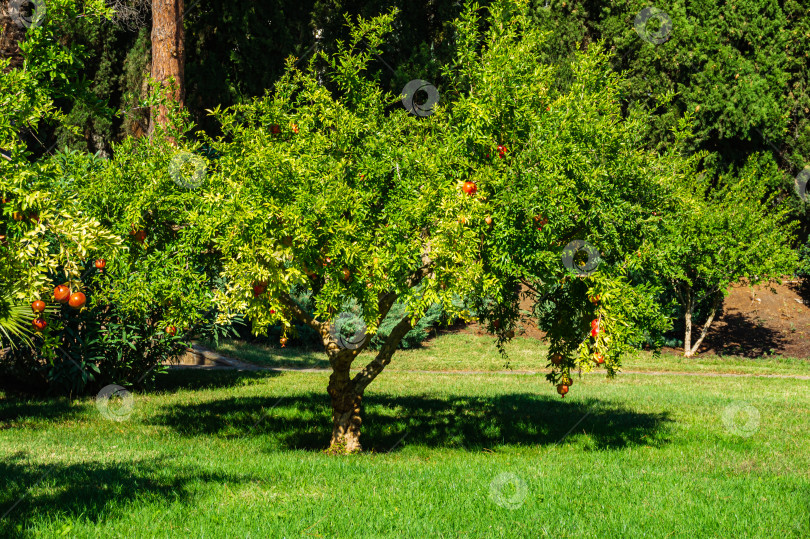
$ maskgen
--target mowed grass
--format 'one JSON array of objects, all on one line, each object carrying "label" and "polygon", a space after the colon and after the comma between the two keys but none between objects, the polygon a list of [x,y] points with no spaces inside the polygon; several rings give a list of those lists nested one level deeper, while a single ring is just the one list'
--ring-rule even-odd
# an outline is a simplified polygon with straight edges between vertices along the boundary
[{"label": "mowed grass", "polygon": [[[796,379],[621,375],[612,381],[595,375],[576,378],[570,394],[561,400],[541,375],[407,373],[394,370],[383,373],[365,393],[364,454],[340,457],[324,455],[331,427],[325,373],[289,372],[172,371],[154,391],[135,394],[133,411],[122,422],[104,418],[91,397],[75,401],[0,399],[0,516],[0,536],[54,537],[426,537],[810,537],[810,381]],[[446,368],[434,351],[424,349],[400,355],[394,361],[410,362]],[[475,370],[477,343],[465,348],[448,336],[448,347],[471,359],[457,359],[458,370]]]},{"label": "mowed grass", "polygon": [[[470,371],[496,372],[509,370],[518,371],[548,371],[548,348],[546,344],[536,339],[518,337],[506,345],[508,359],[503,358],[498,351],[493,337],[459,333],[452,333],[426,341],[420,348],[398,351],[387,370]],[[681,372],[688,373],[711,372],[729,374],[769,374],[810,376],[810,359],[783,357],[778,356],[759,358],[707,355],[688,358],[671,353],[663,353],[657,357],[647,351],[640,351],[622,360],[622,371],[657,372]],[[263,366],[290,368],[329,368],[328,360],[322,351],[278,347],[232,340],[222,342],[216,349],[223,355]],[[359,369],[374,358],[374,352],[363,352],[353,364]]]}]

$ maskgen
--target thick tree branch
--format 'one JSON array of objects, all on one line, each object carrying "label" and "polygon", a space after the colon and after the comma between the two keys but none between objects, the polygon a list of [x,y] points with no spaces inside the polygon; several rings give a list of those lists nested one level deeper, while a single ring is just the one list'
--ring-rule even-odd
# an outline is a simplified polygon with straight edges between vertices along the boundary
[{"label": "thick tree branch", "polygon": [[299,320],[320,334],[322,334],[322,330],[325,325],[317,320],[301,308],[290,295],[285,293],[279,296],[279,301]]},{"label": "thick tree branch", "polygon": [[[364,390],[390,362],[402,339],[412,328],[410,317],[408,314],[394,327],[375,358],[365,366],[363,370],[354,377],[352,383],[357,393],[361,395]],[[430,255],[430,244],[428,240],[421,255],[422,266],[406,279],[406,285],[410,288],[417,286],[431,273],[433,264]],[[386,316],[397,297],[397,293],[389,292],[380,299],[382,319]],[[427,231],[422,229],[422,237],[427,239]]]},{"label": "thick tree branch", "polygon": [[355,390],[358,394],[362,394],[364,390],[390,362],[401,340],[412,328],[410,316],[406,315],[393,329],[386,340],[375,358],[364,367],[362,371],[355,376],[352,381]]}]

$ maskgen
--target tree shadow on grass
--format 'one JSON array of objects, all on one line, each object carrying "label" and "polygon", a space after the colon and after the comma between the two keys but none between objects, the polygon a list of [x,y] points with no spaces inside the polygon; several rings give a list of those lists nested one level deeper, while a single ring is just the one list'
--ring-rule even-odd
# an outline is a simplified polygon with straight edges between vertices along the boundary
[{"label": "tree shadow on grass", "polygon": [[7,396],[0,399],[0,429],[8,428],[12,422],[23,420],[41,421],[44,429],[48,427],[47,421],[58,421],[75,417],[83,413],[85,407],[74,404],[66,398],[28,397]]},{"label": "tree shadow on grass", "polygon": [[57,463],[31,466],[26,453],[21,451],[0,462],[0,518],[0,537],[26,537],[25,524],[36,518],[44,521],[67,515],[95,522],[125,508],[128,504],[151,499],[167,504],[178,501],[190,506],[196,488],[194,484],[201,482],[214,484],[248,482],[255,480],[252,476],[207,472],[196,469],[173,466],[170,459],[108,463],[86,462],[66,465]]},{"label": "tree shadow on grass", "polygon": [[[569,443],[585,435],[585,449],[619,449],[635,445],[659,446],[667,442],[665,424],[672,421],[668,413],[654,414],[636,412],[616,404],[599,401],[581,402],[528,394],[514,394],[489,397],[464,397],[398,396],[376,393],[365,398],[361,442],[366,450],[385,452],[402,448],[401,440],[407,436],[407,444],[431,447],[478,449],[507,445],[539,446],[555,444],[564,439]],[[331,411],[327,395],[310,393],[303,395],[225,399],[197,404],[181,404],[168,407],[150,421],[170,428],[185,436],[264,437],[269,450],[299,449],[317,451],[326,449],[331,431]]]},{"label": "tree shadow on grass", "polygon": [[166,374],[157,377],[153,386],[146,392],[174,392],[182,390],[215,389],[242,386],[257,383],[264,379],[282,375],[282,372],[272,371],[222,370],[170,369]]},{"label": "tree shadow on grass", "polygon": [[[93,406],[92,400],[72,401],[66,397],[38,396],[8,394],[0,398],[0,429],[9,428],[14,421],[28,421],[41,422],[44,428],[48,427],[48,421],[59,421],[79,417]],[[158,377],[153,387],[144,391],[133,390],[134,394],[157,392],[174,392],[182,390],[215,389],[242,386],[260,382],[265,379],[283,374],[275,371],[238,371],[234,370],[210,371],[195,371],[190,370],[171,370],[167,373]],[[89,395],[81,398],[94,398],[96,395]]]}]

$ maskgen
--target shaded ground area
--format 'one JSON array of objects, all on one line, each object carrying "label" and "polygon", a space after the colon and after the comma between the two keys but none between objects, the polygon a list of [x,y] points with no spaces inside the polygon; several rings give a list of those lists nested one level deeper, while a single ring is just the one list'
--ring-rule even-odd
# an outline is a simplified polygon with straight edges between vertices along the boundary
[{"label": "shaded ground area", "polygon": [[[702,354],[733,355],[747,357],[757,357],[773,355],[810,359],[810,283],[803,281],[785,281],[783,285],[759,286],[735,285],[724,303],[722,312],[714,323],[698,352]],[[486,335],[485,329],[477,323],[466,325],[460,324],[441,330],[445,332],[464,332],[479,335]],[[527,318],[517,336],[541,339],[544,334]],[[665,353],[682,354],[682,349],[664,348]],[[520,307],[525,311],[530,310],[531,302],[525,299]]]},{"label": "shaded ground area", "polygon": [[712,352],[719,355],[732,354],[748,357],[756,357],[766,355],[778,355],[802,358],[810,357],[810,306],[810,297],[806,283],[786,281],[784,285],[764,286],[735,286],[724,303],[722,316],[712,327],[699,353]]}]

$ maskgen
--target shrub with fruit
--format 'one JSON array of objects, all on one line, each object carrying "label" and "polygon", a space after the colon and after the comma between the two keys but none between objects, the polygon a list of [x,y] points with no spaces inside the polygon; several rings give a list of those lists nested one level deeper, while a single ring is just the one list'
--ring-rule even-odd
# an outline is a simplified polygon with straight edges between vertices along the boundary
[{"label": "shrub with fruit", "polygon": [[[334,413],[332,446],[347,451],[359,450],[360,398],[403,341],[437,303],[450,317],[471,318],[470,311],[453,303],[453,297],[471,298],[473,311],[496,333],[500,347],[513,336],[519,320],[520,285],[529,290],[538,306],[536,313],[560,359],[549,379],[555,385],[571,386],[573,368],[593,368],[596,353],[604,357],[608,375],[614,375],[622,357],[641,337],[666,330],[667,323],[652,300],[652,291],[634,281],[630,263],[642,242],[659,233],[649,218],[650,207],[679,209],[672,185],[695,172],[696,161],[638,149],[638,134],[647,116],[640,110],[621,122],[620,80],[610,69],[608,55],[596,45],[576,57],[572,67],[577,76],[571,89],[559,90],[537,54],[543,35],[533,26],[526,2],[501,1],[491,5],[491,25],[482,31],[476,10],[468,9],[456,24],[459,40],[458,62],[445,70],[446,85],[453,89],[429,118],[418,118],[401,111],[385,112],[389,98],[361,74],[393,19],[387,14],[354,27],[352,41],[335,56],[321,55],[324,72],[300,71],[292,63],[270,96],[214,113],[228,139],[205,141],[221,155],[194,214],[186,219],[222,255],[222,272],[230,285],[214,298],[222,313],[245,313],[257,333],[278,325],[286,339],[295,322],[308,326],[322,341],[333,369],[328,388]],[[349,300],[355,304],[370,334],[379,334],[376,355],[357,375],[349,375],[354,361],[365,348],[343,349],[327,330]],[[599,247],[602,261],[597,271],[584,277],[572,273],[561,264],[562,249],[573,239],[583,239]],[[295,286],[309,290],[313,308],[304,308],[290,293]],[[385,336],[380,329],[398,303],[405,309]],[[297,125],[300,133],[273,135],[268,125]],[[590,338],[589,322],[600,319],[595,338]],[[351,92],[332,94],[332,88],[352,88]],[[509,73],[510,84],[500,83],[502,74]],[[370,49],[354,48],[363,39]],[[484,158],[497,148],[499,158]],[[266,282],[257,295],[253,285]]]}]

